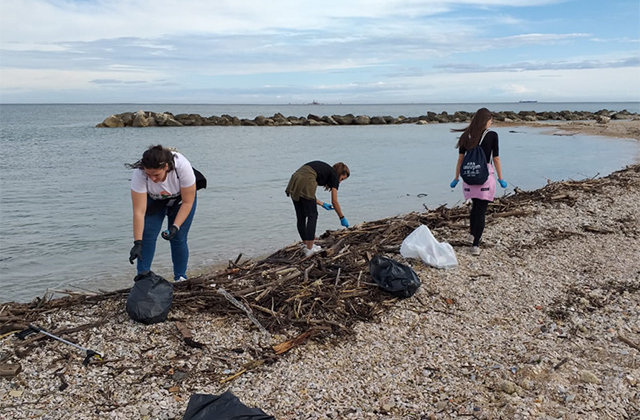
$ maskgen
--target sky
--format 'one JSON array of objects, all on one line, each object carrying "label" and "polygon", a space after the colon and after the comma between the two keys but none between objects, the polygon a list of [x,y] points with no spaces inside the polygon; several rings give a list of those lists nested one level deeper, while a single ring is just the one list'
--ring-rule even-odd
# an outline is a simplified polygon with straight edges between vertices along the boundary
[{"label": "sky", "polygon": [[492,103],[531,100],[542,102],[640,102],[640,0],[268,0],[0,0],[0,103],[190,103],[229,104],[372,103]]}]

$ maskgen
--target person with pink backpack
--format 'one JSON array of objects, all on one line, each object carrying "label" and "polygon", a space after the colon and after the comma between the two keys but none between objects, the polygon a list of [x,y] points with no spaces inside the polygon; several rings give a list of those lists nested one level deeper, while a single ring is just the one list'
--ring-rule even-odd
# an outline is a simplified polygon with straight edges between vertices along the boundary
[{"label": "person with pink backpack", "polygon": [[[463,181],[463,193],[465,200],[472,199],[472,205],[470,220],[470,228],[469,241],[472,242],[471,254],[475,256],[480,255],[479,243],[484,230],[486,213],[489,202],[494,201],[496,185],[495,173],[499,183],[502,188],[507,188],[507,182],[503,180],[502,169],[499,154],[499,148],[498,133],[489,130],[492,123],[492,113],[486,108],[480,108],[474,115],[470,124],[465,129],[452,129],[451,132],[462,132],[456,145],[459,151],[454,180],[450,184],[451,189],[456,187],[462,174]],[[488,173],[481,167],[486,164]],[[470,159],[473,155],[475,162]]]}]

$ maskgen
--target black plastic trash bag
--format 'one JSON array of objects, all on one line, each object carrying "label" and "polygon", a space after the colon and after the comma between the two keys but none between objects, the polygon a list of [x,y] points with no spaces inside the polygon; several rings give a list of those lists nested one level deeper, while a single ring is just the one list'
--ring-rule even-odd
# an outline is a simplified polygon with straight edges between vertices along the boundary
[{"label": "black plastic trash bag", "polygon": [[410,267],[380,255],[376,255],[372,259],[369,264],[370,273],[375,283],[383,290],[397,297],[406,298],[413,296],[421,284],[420,280],[414,270]]},{"label": "black plastic trash bag", "polygon": [[275,417],[268,415],[258,408],[250,408],[246,406],[234,395],[229,391],[227,391],[219,396],[207,394],[196,394],[192,395],[189,401],[183,420],[275,420]]},{"label": "black plastic trash bag", "polygon": [[150,271],[146,273],[138,274],[134,279],[135,283],[130,292],[126,304],[126,311],[133,320],[146,324],[151,324],[165,321],[171,307],[173,296],[173,284],[162,277]]}]

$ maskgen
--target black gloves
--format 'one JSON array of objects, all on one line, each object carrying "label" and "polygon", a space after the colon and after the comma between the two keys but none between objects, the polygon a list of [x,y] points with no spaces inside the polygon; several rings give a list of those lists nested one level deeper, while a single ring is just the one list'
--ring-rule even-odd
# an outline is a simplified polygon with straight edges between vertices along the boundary
[{"label": "black gloves", "polygon": [[135,259],[137,258],[141,259],[142,244],[142,240],[136,240],[134,241],[134,245],[132,248],[130,252],[130,256],[129,260],[131,264],[133,264]]},{"label": "black gloves", "polygon": [[168,240],[172,239],[177,233],[179,231],[179,227],[175,225],[171,225],[171,227],[167,230],[163,231],[161,235],[163,239]]}]

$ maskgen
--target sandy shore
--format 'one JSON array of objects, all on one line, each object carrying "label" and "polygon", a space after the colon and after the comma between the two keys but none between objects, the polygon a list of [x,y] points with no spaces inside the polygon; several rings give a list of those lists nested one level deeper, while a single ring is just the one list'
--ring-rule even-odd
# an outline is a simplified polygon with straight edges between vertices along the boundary
[{"label": "sandy shore", "polygon": [[[193,393],[220,394],[229,389],[247,405],[259,408],[278,419],[640,419],[640,164],[603,179],[548,185],[510,217],[488,217],[480,257],[470,256],[465,238],[467,219],[432,231],[438,240],[454,244],[459,264],[455,269],[439,270],[392,252],[387,256],[411,265],[423,283],[414,297],[394,302],[370,322],[355,323],[352,335],[305,342],[267,363],[256,363],[263,350],[294,337],[288,333],[264,335],[243,314],[225,315],[196,311],[185,304],[172,309],[171,320],[184,322],[203,349],[186,346],[173,321],[147,326],[132,322],[124,310],[125,297],[82,303],[70,308],[33,311],[26,320],[53,331],[95,324],[78,332],[69,332],[63,337],[104,354],[104,361],[82,366],[83,355],[72,347],[50,339],[24,342],[9,334],[0,340],[0,363],[22,366],[20,374],[0,379],[0,418],[16,419],[181,419]],[[640,121],[612,121],[606,125],[593,122],[535,123],[551,130],[640,139]],[[3,319],[1,333],[26,319]],[[0,318],[15,308],[0,305]]]},{"label": "sandy shore", "polygon": [[528,123],[512,123],[496,122],[493,124],[497,127],[520,126],[524,125],[543,128],[549,128],[550,134],[567,135],[578,133],[593,135],[622,138],[640,139],[640,120],[636,119],[634,120],[613,120],[608,123],[604,124],[597,123],[593,121],[581,121],[559,122],[544,121]]}]

